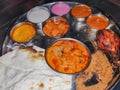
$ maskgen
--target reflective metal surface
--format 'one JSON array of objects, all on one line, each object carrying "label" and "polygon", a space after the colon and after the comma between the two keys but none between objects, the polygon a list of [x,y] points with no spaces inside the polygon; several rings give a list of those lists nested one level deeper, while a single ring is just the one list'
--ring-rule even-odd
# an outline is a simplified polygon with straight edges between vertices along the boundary
[{"label": "reflective metal surface", "polygon": [[[12,22],[16,21],[17,18],[22,14],[27,11],[31,8],[36,5],[45,3],[55,1],[60,1],[58,0],[50,0],[52,1],[46,0],[3,0],[5,1],[1,1],[0,6],[0,52],[2,48],[1,49],[4,40],[9,30],[8,28],[9,28]],[[120,24],[120,5],[119,0],[69,0],[72,1],[77,1],[81,3],[84,3],[89,5],[93,5],[98,8],[102,10],[107,14],[111,16],[117,23],[119,26]],[[112,90],[120,90],[120,79],[119,82],[118,82],[114,85],[116,86],[111,89]]]}]

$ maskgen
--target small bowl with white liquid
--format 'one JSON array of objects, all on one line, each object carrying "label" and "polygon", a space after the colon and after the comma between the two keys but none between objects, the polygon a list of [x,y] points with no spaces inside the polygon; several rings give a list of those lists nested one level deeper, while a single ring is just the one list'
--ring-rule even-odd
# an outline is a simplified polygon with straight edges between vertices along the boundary
[{"label": "small bowl with white liquid", "polygon": [[27,17],[28,21],[32,22],[33,23],[41,23],[45,21],[45,20],[49,18],[50,14],[50,12],[48,8],[46,7],[41,6],[37,6],[31,9],[27,12]]}]

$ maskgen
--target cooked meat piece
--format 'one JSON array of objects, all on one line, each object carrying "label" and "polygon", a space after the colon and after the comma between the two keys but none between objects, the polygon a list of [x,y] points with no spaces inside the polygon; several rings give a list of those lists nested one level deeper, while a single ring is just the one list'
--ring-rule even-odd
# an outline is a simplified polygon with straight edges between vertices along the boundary
[{"label": "cooked meat piece", "polygon": [[119,37],[116,35],[118,34],[116,34],[112,31],[104,29],[105,30],[99,30],[97,33],[98,47],[99,45],[100,49],[104,50],[111,53],[113,56],[114,58],[117,54],[118,56],[119,44],[120,46],[119,41]]}]

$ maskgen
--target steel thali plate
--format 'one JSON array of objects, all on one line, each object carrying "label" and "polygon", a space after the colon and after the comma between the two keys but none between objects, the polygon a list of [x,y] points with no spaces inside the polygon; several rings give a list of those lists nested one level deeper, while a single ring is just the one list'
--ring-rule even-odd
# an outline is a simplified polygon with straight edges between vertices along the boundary
[{"label": "steel thali plate", "polygon": [[[74,21],[73,17],[72,19],[70,13],[67,13],[69,14],[62,16],[67,19],[70,25],[70,29],[68,33],[61,38],[65,38],[63,37],[68,38],[74,38],[81,41],[87,45],[91,52],[92,53],[94,53],[94,45],[93,47],[91,41],[97,40],[96,39],[96,32],[90,32],[88,27],[87,26],[85,21],[80,22],[76,21]],[[41,31],[39,27],[40,24],[37,24],[33,23],[38,27],[38,31],[36,36],[30,41],[26,43],[17,43],[11,40],[9,36],[9,32],[8,31],[8,36],[7,34],[3,44],[2,50],[2,54],[4,54],[10,51],[16,46],[24,45],[25,46],[35,45],[45,49],[51,44],[51,42],[55,41],[55,40],[59,38],[51,38],[44,35]],[[118,34],[119,37],[120,35],[120,29],[116,22],[114,22],[114,20],[107,14],[103,11],[97,8],[98,7],[90,6],[92,9],[93,14],[100,13],[104,15],[109,18],[110,22],[110,26],[109,29],[114,30],[114,32]],[[30,22],[27,19],[27,12],[21,15],[16,19],[14,23],[12,21],[10,28],[9,26],[9,31],[10,31],[12,27],[18,23],[27,21]],[[107,88],[108,89],[113,88],[115,87],[113,87],[119,78],[120,74],[119,76],[119,69],[116,69],[115,72],[115,76],[114,74],[113,78],[109,84]],[[47,7],[50,11],[51,6],[57,2],[52,2],[54,3],[49,3],[41,5],[39,6]],[[75,5],[79,4],[81,3],[75,2],[65,2],[69,4],[71,8]],[[73,82],[72,86],[72,90],[76,90],[75,86],[75,82],[74,82]],[[76,81],[75,80],[75,79],[77,75],[73,75],[73,81]],[[56,15],[51,14],[50,17],[54,16]],[[45,24],[43,23],[45,22],[41,23],[41,24]]]}]

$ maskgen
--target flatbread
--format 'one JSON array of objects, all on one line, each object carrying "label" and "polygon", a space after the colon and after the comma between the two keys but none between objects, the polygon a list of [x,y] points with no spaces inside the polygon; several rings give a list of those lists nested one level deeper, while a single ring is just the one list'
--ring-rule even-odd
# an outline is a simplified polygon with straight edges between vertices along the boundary
[{"label": "flatbread", "polygon": [[7,53],[0,57],[0,76],[0,90],[71,90],[72,86],[72,75],[67,75],[60,73],[59,73],[55,71],[49,67],[45,60],[44,55],[45,50],[35,46],[31,46],[33,47],[21,47],[17,48],[12,51]]},{"label": "flatbread", "polygon": [[30,73],[31,72],[25,72],[20,70],[14,69],[10,67],[5,65],[0,62],[0,90],[9,90],[6,88],[9,88],[14,84],[17,82],[23,78],[21,77],[24,77]]},{"label": "flatbread", "polygon": [[39,71],[35,71],[26,77],[24,78],[19,82],[13,86],[11,90],[71,90],[71,77],[70,75],[66,75],[58,74],[54,72],[50,72],[52,71],[48,69],[46,74],[46,72],[43,73]]},{"label": "flatbread", "polygon": [[[99,51],[95,52],[92,56],[92,59],[90,65],[83,74],[79,75],[76,80],[76,90],[105,90],[105,89],[108,85],[108,84],[111,80],[113,76],[114,71],[113,70],[111,65],[108,59],[105,54],[101,51],[97,50]],[[90,80],[91,76],[92,77],[94,76],[92,75],[97,75],[93,77],[95,77],[97,78],[97,81],[93,80],[91,81],[95,81],[93,82],[97,84],[95,84],[86,86],[86,84],[85,86],[86,81]],[[95,82],[99,81],[98,82],[98,83]]]},{"label": "flatbread", "polygon": [[44,57],[44,52],[45,50],[41,48],[39,48],[35,46],[30,46],[32,47],[24,47],[16,48],[16,49],[12,51],[7,53],[4,55],[0,57],[0,61],[7,66],[9,66],[13,68],[25,71],[30,71],[34,69],[37,69],[44,68],[44,64],[42,63],[46,63]]}]

